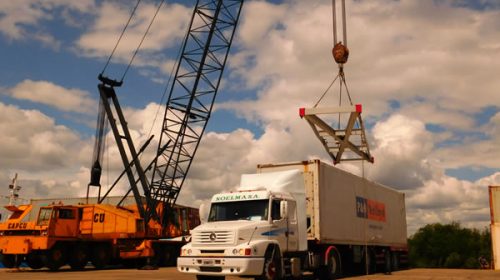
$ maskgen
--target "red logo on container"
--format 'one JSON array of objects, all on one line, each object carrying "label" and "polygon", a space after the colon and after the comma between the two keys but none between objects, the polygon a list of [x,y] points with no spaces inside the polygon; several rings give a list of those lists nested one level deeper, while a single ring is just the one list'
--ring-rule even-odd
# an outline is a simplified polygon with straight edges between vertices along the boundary
[{"label": "red logo on container", "polygon": [[356,197],[356,211],[358,217],[383,222],[387,221],[386,220],[385,204],[380,202],[360,197]]}]

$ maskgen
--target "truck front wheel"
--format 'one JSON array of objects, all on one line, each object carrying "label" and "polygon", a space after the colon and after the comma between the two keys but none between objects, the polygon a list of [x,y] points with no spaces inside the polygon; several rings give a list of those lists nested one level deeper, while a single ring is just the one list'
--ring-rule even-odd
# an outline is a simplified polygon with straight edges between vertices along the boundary
[{"label": "truck front wheel", "polygon": [[69,264],[72,270],[79,270],[83,269],[86,265],[88,261],[88,251],[86,247],[82,244],[77,244],[79,245],[75,245],[70,255]]},{"label": "truck front wheel", "polygon": [[266,251],[263,272],[261,276],[254,278],[257,280],[273,280],[282,279],[281,258],[281,254],[278,246],[272,246]]},{"label": "truck front wheel", "polygon": [[33,252],[29,254],[28,254],[26,258],[27,265],[32,269],[39,269],[43,267],[44,266],[44,262],[43,257],[40,253]]},{"label": "truck front wheel", "polygon": [[66,264],[66,250],[59,244],[57,244],[51,249],[46,253],[45,264],[51,271],[55,271],[59,269],[61,267]]},{"label": "truck front wheel", "polygon": [[2,254],[1,257],[1,261],[6,268],[14,268],[19,266],[22,260],[20,255],[10,254]]},{"label": "truck front wheel", "polygon": [[91,259],[92,265],[97,269],[101,269],[105,267],[109,262],[111,257],[110,253],[110,249],[109,247],[102,244],[96,244],[92,250],[92,254]]}]

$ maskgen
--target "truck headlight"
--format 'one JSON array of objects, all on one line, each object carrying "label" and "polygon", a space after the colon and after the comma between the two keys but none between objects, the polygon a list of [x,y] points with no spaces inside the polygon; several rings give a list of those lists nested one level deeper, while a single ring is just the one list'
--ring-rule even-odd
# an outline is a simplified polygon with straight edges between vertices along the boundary
[{"label": "truck headlight", "polygon": [[182,249],[181,252],[181,256],[188,256],[192,254],[192,250],[190,249]]},{"label": "truck headlight", "polygon": [[239,249],[233,249],[232,253],[235,255],[247,256],[251,255],[252,251],[252,248],[243,248]]}]

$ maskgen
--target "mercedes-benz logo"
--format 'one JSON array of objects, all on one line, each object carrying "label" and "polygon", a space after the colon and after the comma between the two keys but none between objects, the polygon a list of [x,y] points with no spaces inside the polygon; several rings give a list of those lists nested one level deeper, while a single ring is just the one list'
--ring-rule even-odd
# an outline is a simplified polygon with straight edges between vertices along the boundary
[{"label": "mercedes-benz logo", "polygon": [[212,232],[209,237],[211,241],[215,241],[216,239],[216,234],[213,232]]}]

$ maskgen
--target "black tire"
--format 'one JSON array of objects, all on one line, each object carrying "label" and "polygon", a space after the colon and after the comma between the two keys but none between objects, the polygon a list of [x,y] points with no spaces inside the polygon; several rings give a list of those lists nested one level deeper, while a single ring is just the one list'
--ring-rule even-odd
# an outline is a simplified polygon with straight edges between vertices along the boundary
[{"label": "black tire", "polygon": [[325,260],[327,264],[322,265],[314,271],[314,277],[317,279],[333,280],[342,277],[342,264],[340,254],[336,249],[332,249],[328,254],[328,258],[329,259]]},{"label": "black tire", "polygon": [[328,255],[327,264],[319,268],[319,279],[323,280],[330,280],[337,279],[342,276],[341,258],[337,250],[333,249],[328,253]]},{"label": "black tire", "polygon": [[138,268],[139,266],[136,259],[120,259],[120,262],[124,268],[130,269],[134,268]]},{"label": "black tire", "polygon": [[91,261],[93,266],[97,269],[101,269],[105,267],[110,261],[111,257],[110,250],[107,246],[103,245],[95,245],[93,249],[92,248]]},{"label": "black tire", "polygon": [[392,259],[391,263],[392,267],[391,271],[397,271],[401,269],[400,262],[400,256],[399,252],[393,252],[392,256],[391,260]]},{"label": "black tire", "polygon": [[176,266],[177,255],[172,251],[173,248],[166,247],[163,253],[163,257],[165,266]]},{"label": "black tire", "polygon": [[391,250],[386,249],[384,252],[384,273],[387,274],[391,274],[392,272],[392,255],[390,251]]},{"label": "black tire", "polygon": [[67,260],[67,255],[66,251],[64,247],[58,244],[58,245],[53,246],[50,250],[47,251],[44,260],[45,266],[49,268],[49,270],[54,271],[56,271],[61,267],[66,264]]},{"label": "black tire", "polygon": [[87,248],[83,245],[81,244],[77,244],[79,245],[75,245],[69,256],[69,264],[72,270],[81,270],[87,265],[89,257],[89,253]]},{"label": "black tire", "polygon": [[200,275],[196,275],[197,280],[225,280],[225,276],[214,276]]},{"label": "black tire", "polygon": [[[363,269],[367,275],[370,274],[374,274],[376,271],[376,260],[374,252],[368,248],[367,261],[368,262],[364,263],[364,269]],[[365,270],[369,269],[368,270],[368,271]],[[366,254],[365,255],[366,257]]]},{"label": "black tire", "polygon": [[160,246],[156,248],[155,249],[155,255],[153,259],[153,263],[157,264],[156,265],[161,267],[176,266],[177,256],[178,258],[178,253],[177,253],[180,249],[175,246]]},{"label": "black tire", "polygon": [[265,260],[262,275],[254,279],[259,280],[278,280],[283,278],[281,273],[282,271],[281,254],[278,246],[270,246],[267,250],[265,256]]},{"label": "black tire", "polygon": [[32,252],[26,256],[26,262],[28,266],[32,269],[41,269],[43,266],[44,268],[44,260],[43,256],[39,253],[35,252]]},{"label": "black tire", "polygon": [[19,266],[21,262],[22,261],[21,256],[13,254],[2,254],[0,255],[3,265],[7,268],[12,268],[19,267]]}]

